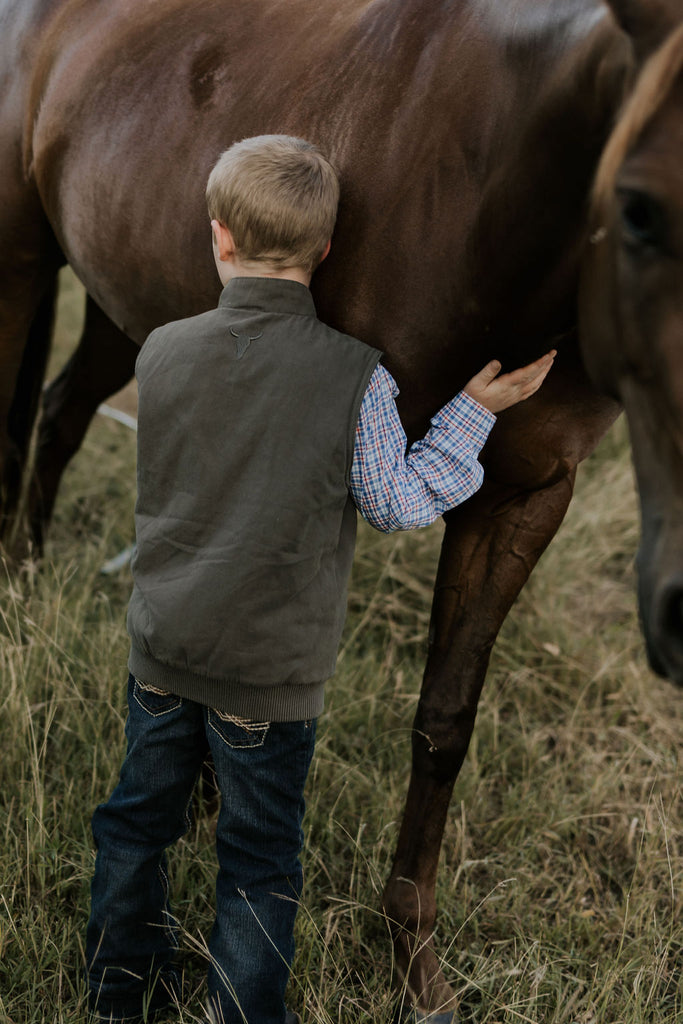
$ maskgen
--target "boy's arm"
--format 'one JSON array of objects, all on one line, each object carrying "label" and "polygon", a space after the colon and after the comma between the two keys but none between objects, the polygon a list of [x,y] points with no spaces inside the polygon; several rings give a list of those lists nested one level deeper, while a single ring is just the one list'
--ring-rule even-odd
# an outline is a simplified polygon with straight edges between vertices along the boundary
[{"label": "boy's arm", "polygon": [[379,364],[372,376],[361,405],[357,429],[350,487],[355,503],[368,522],[383,532],[426,526],[476,492],[483,481],[483,469],[477,458],[496,420],[495,414],[531,396],[541,385],[553,363],[556,352],[552,350],[535,362],[506,374],[500,375],[501,364],[495,359],[470,380],[463,390],[434,416],[426,436],[406,450],[407,442],[395,403],[399,388],[388,372]]},{"label": "boy's arm", "polygon": [[382,532],[417,528],[431,524],[444,512],[465,500],[481,486],[483,472],[478,456],[496,419],[494,415],[463,391],[437,413],[426,436],[406,450],[407,440],[395,404],[398,388],[388,371],[379,364],[372,377],[361,405],[351,475],[350,490],[358,509],[366,520]]}]

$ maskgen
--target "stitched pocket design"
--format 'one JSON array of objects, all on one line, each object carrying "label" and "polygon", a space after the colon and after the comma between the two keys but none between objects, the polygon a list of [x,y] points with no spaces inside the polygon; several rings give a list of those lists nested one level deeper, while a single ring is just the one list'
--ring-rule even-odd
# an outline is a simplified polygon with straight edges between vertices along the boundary
[{"label": "stitched pocket design", "polygon": [[208,721],[210,726],[228,746],[235,749],[259,747],[263,747],[270,726],[270,722],[260,722],[232,715],[210,708],[208,712]]},{"label": "stitched pocket design", "polygon": [[154,717],[170,713],[180,707],[182,703],[182,698],[169,692],[142,682],[136,678],[134,688],[134,698],[143,710]]}]

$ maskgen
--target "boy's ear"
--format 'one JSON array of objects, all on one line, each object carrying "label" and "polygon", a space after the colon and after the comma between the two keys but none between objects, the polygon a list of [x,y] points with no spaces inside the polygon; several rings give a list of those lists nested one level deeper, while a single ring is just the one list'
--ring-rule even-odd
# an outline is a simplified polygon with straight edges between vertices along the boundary
[{"label": "boy's ear", "polygon": [[331,238],[327,243],[320,258],[320,263],[322,263],[329,254],[331,247]]},{"label": "boy's ear", "polygon": [[217,251],[219,259],[224,262],[234,259],[236,248],[232,234],[229,229],[218,220],[212,219],[211,224],[215,247]]}]

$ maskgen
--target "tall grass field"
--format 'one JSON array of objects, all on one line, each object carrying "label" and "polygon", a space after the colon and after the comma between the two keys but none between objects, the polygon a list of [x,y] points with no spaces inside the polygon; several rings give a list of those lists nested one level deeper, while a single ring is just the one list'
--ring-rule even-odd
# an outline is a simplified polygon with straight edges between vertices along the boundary
[{"label": "tall grass field", "polygon": [[[460,994],[462,1024],[675,1024],[683,1021],[683,816],[681,769],[683,693],[647,670],[636,611],[634,562],[639,526],[625,424],[620,421],[579,473],[576,496],[563,526],[510,615],[495,648],[469,755],[455,787],[439,871],[437,942],[447,975]],[[128,567],[105,575],[101,567],[133,541],[135,435],[119,422],[97,417],[63,484],[44,560],[15,575],[2,569],[0,609],[0,1024],[74,1024],[85,1021],[83,944],[94,855],[89,816],[115,785],[123,751],[127,641],[124,618],[131,582]],[[305,884],[290,1002],[308,1024],[389,1024],[396,1004],[388,930],[379,912],[381,889],[389,871],[409,775],[411,726],[424,665],[431,593],[442,528],[385,538],[362,526],[350,595],[349,614],[336,677],[330,684],[307,794]],[[182,956],[190,991],[180,1021],[201,1022],[206,937],[211,926],[215,867],[211,818],[199,816],[194,830],[178,843],[171,860],[175,910],[181,926]],[[75,342],[82,294],[69,275],[63,279],[55,366]]]}]

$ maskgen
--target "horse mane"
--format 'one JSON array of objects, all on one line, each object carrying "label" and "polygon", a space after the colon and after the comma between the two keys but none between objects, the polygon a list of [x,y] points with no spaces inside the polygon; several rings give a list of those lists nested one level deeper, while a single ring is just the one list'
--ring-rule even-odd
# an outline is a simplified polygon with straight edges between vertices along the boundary
[{"label": "horse mane", "polygon": [[592,195],[592,213],[596,216],[604,209],[612,193],[617,174],[627,155],[636,143],[653,117],[666,99],[683,67],[683,22],[670,35],[648,60],[638,78],[633,91],[623,107],[613,131],[603,152],[595,177]]}]

